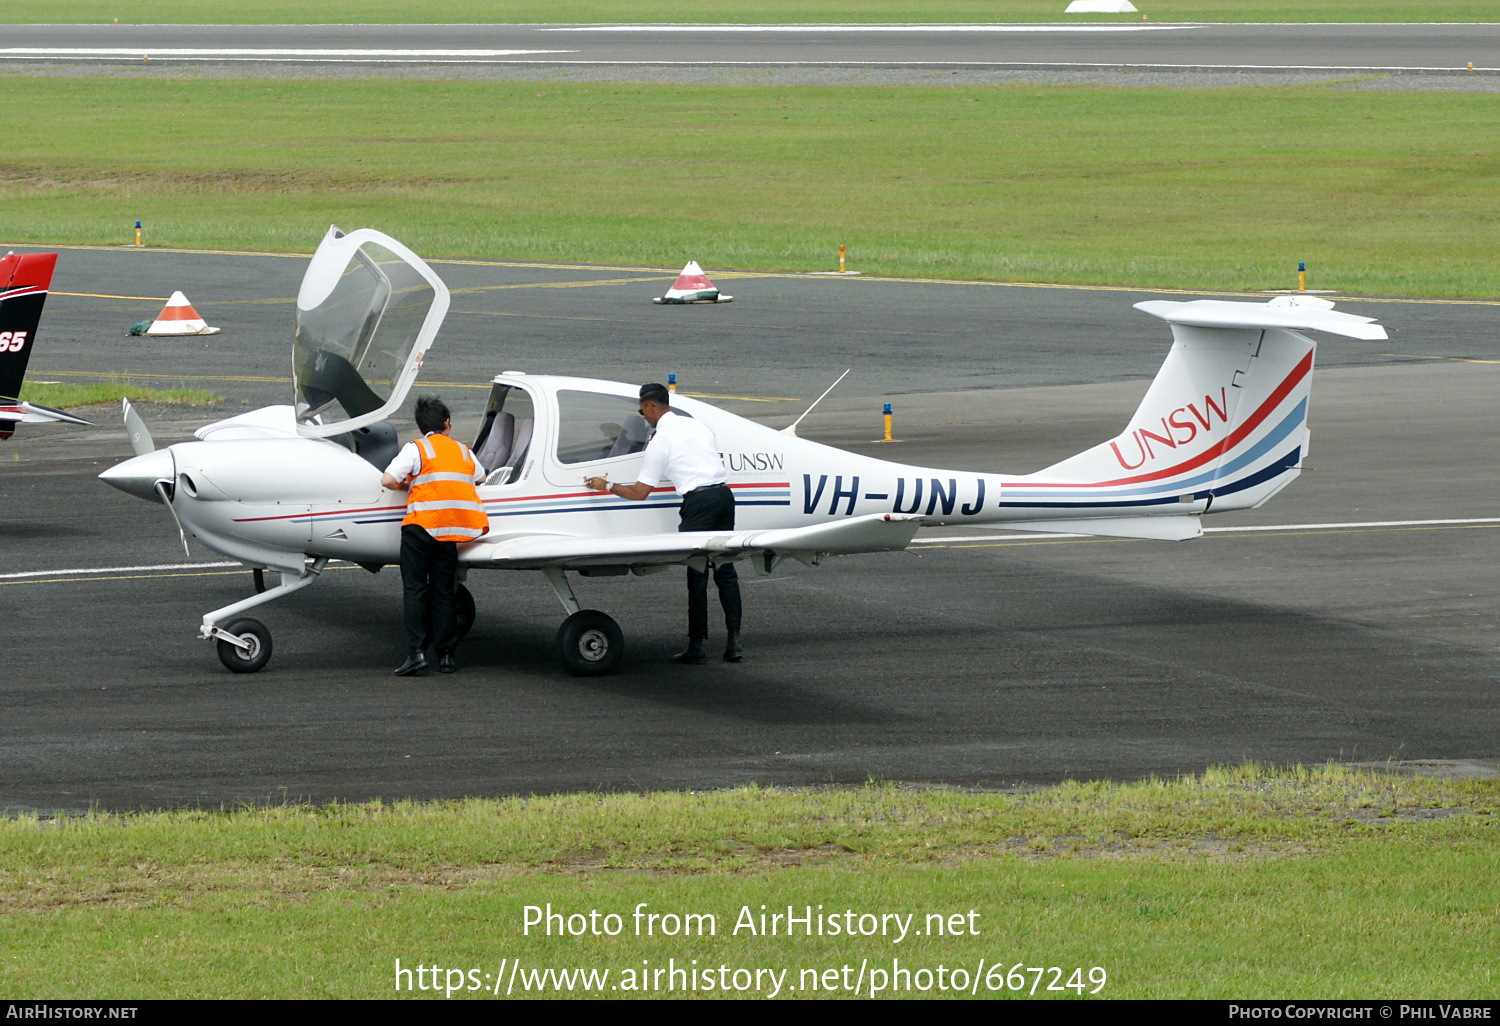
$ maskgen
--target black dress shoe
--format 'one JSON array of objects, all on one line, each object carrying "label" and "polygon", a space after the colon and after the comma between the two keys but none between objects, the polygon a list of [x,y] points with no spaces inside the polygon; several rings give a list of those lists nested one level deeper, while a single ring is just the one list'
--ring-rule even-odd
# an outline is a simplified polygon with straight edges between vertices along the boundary
[{"label": "black dress shoe", "polygon": [[425,654],[421,653],[414,656],[409,656],[403,664],[394,671],[396,676],[404,676],[417,675],[425,672],[428,666]]},{"label": "black dress shoe", "polygon": [[449,653],[441,656],[439,660],[439,672],[446,674],[450,674],[455,672],[457,668],[455,654]]},{"label": "black dress shoe", "polygon": [[695,665],[704,663],[706,659],[706,653],[703,639],[689,639],[688,648],[672,657],[674,661],[682,664]]},{"label": "black dress shoe", "polygon": [[740,662],[743,657],[741,644],[738,632],[729,634],[723,657],[724,661],[734,663]]}]

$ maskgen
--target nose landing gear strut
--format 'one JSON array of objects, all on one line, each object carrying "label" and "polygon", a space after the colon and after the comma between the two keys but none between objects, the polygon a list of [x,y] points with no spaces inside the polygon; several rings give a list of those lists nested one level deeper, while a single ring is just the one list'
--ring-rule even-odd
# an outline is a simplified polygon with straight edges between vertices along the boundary
[{"label": "nose landing gear strut", "polygon": [[[320,574],[328,562],[327,557],[320,557],[304,567],[302,575],[296,578],[283,573],[280,585],[204,615],[198,636],[206,640],[216,640],[219,658],[226,668],[236,673],[251,673],[260,671],[269,661],[273,649],[271,634],[264,624],[252,618],[231,619],[250,609],[275,600],[310,585]],[[257,574],[257,585],[262,584],[263,577]]]}]

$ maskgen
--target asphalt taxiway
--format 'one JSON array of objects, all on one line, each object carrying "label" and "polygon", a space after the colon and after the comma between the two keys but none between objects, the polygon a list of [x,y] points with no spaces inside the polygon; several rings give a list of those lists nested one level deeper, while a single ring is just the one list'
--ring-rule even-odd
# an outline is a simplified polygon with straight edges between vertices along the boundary
[{"label": "asphalt taxiway", "polygon": [[[249,575],[198,549],[185,561],[165,512],[93,480],[130,450],[107,409],[97,429],[23,426],[1,452],[0,579],[8,671],[0,685],[0,808],[49,810],[544,792],[577,788],[683,788],[882,779],[992,787],[1078,776],[1135,777],[1242,760],[1492,759],[1500,755],[1495,683],[1500,673],[1500,532],[1494,303],[1348,300],[1340,307],[1378,315],[1393,333],[1388,343],[1322,339],[1313,393],[1311,454],[1304,475],[1263,509],[1207,521],[1229,529],[1183,544],[928,531],[911,553],[852,558],[746,580],[747,661],[685,669],[670,663],[685,613],[678,576],[580,582],[580,598],[615,615],[628,637],[623,671],[605,680],[576,681],[556,666],[550,643],[562,611],[535,574],[472,575],[480,615],[456,676],[403,680],[389,674],[402,652],[397,575],[344,568],[263,612],[277,650],[263,674],[234,678],[194,634],[201,613],[249,592]],[[453,311],[423,376],[470,419],[497,370],[567,371],[636,380],[677,371],[686,388],[779,428],[850,364],[857,370],[799,429],[806,437],[919,464],[1029,472],[1111,435],[1125,422],[1167,349],[1166,326],[1130,309],[1141,292],[723,274],[734,305],[663,308],[648,303],[672,275],[662,270],[474,262],[436,264],[455,292]],[[65,249],[43,321],[31,377],[74,382],[130,374],[211,388],[225,398],[215,410],[146,409],[162,441],[184,437],[201,421],[286,397],[291,305],[303,261],[284,257]],[[172,288],[183,288],[222,335],[172,342],[125,337]],[[896,403],[898,444],[874,443],[885,398]]]},{"label": "asphalt taxiway", "polygon": [[1195,24],[1142,22],[1039,24],[888,25],[7,25],[0,51],[0,64],[13,66],[115,64],[212,65],[223,71],[250,65],[287,65],[315,75],[341,64],[426,67],[461,76],[480,66],[546,65],[621,69],[678,66],[823,66],[1047,69],[1110,68],[1172,70],[1444,72],[1500,70],[1500,24]]}]

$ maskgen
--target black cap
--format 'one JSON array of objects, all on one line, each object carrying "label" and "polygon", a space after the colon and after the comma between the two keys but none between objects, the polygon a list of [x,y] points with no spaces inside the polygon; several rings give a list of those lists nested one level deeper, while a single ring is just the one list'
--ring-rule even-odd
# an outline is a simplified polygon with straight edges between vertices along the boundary
[{"label": "black cap", "polygon": [[639,394],[639,398],[641,402],[649,401],[665,406],[670,406],[670,394],[666,386],[659,383],[648,383],[641,386]]}]

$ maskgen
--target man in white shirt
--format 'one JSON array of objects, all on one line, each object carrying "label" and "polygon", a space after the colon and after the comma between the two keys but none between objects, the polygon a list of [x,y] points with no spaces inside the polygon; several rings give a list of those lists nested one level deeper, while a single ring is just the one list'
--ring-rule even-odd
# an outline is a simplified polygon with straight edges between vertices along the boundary
[{"label": "man in white shirt", "polygon": [[[712,430],[689,415],[670,409],[670,394],[664,385],[654,383],[641,386],[639,411],[654,431],[645,451],[643,465],[634,484],[610,484],[603,476],[586,478],[587,487],[632,500],[644,500],[664,478],[669,479],[682,497],[679,531],[734,530],[735,502]],[[689,647],[673,657],[679,663],[700,664],[706,660],[705,644],[708,632],[707,597],[707,573],[688,567]],[[742,658],[740,635],[742,608],[736,569],[731,561],[712,568],[724,615],[728,638],[723,660],[738,663]]]}]

